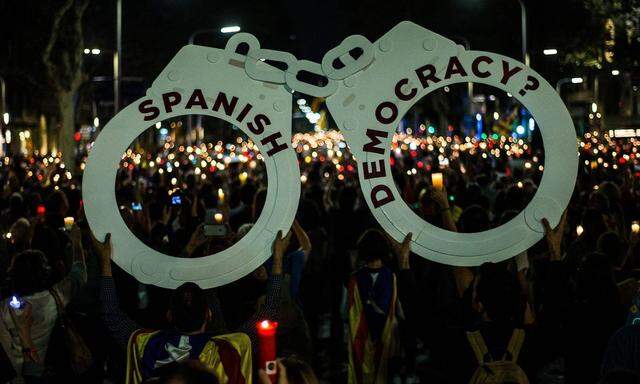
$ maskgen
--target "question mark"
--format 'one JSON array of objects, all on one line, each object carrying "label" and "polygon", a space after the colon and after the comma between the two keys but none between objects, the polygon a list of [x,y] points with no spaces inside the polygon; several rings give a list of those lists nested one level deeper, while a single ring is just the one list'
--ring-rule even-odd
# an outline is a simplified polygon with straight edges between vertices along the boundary
[{"label": "question mark", "polygon": [[523,96],[525,95],[527,90],[534,90],[538,88],[539,86],[539,81],[534,77],[530,75],[527,78],[527,83],[524,88],[519,91],[519,95]]}]

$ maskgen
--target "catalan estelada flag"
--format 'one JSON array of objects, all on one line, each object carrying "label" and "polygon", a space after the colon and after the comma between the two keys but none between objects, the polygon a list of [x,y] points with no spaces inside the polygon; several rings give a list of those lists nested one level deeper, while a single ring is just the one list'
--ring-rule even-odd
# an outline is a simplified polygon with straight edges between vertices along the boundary
[{"label": "catalan estelada flag", "polygon": [[251,341],[245,333],[237,333],[214,336],[206,333],[195,335],[183,335],[173,330],[152,331],[148,330],[139,330],[131,335],[127,349],[127,361],[126,384],[140,384],[145,380],[156,376],[156,370],[167,364],[184,361],[190,359],[197,359],[216,376],[221,384],[252,384],[252,370]]},{"label": "catalan estelada flag", "polygon": [[351,278],[348,285],[349,354],[348,383],[353,384],[381,384],[387,382],[387,364],[395,347],[396,313],[397,294],[396,277],[388,268],[383,267],[374,271],[364,268],[354,274]]}]

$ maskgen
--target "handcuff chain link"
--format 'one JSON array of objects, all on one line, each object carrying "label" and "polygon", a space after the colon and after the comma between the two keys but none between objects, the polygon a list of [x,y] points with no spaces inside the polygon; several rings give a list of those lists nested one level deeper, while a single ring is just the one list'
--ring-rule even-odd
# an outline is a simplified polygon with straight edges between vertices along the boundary
[{"label": "handcuff chain link", "polygon": [[[367,38],[361,35],[353,35],[346,38],[337,46],[327,52],[320,63],[307,60],[299,60],[292,54],[286,51],[274,50],[260,48],[259,42],[253,35],[246,33],[238,33],[231,37],[224,48],[235,53],[237,48],[240,44],[245,43],[249,46],[245,62],[245,71],[248,76],[255,80],[279,84],[285,84],[292,90],[318,97],[327,97],[336,92],[339,81],[355,74],[363,69],[373,61],[374,55],[373,45]],[[327,79],[327,83],[323,85],[316,85],[297,79],[300,71],[308,72]],[[270,65],[265,61],[284,63],[288,67],[284,70]],[[361,49],[362,53],[355,59],[351,53],[355,49]],[[339,68],[333,66],[338,60],[343,65]]]}]

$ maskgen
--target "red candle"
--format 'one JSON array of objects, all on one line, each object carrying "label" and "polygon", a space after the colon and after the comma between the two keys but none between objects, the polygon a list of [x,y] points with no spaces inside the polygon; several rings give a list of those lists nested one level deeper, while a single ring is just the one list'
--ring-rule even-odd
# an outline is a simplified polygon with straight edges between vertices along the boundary
[{"label": "red candle", "polygon": [[259,367],[265,370],[269,376],[272,383],[275,383],[277,377],[276,362],[276,332],[278,323],[267,320],[263,320],[257,324],[257,329],[259,341]]}]

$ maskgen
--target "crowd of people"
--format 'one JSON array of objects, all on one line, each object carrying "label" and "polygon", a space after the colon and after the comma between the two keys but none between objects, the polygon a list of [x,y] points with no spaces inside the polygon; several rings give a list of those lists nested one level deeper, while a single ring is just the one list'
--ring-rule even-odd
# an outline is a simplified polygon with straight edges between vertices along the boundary
[{"label": "crowd of people", "polygon": [[[271,258],[250,274],[228,285],[208,290],[189,282],[172,291],[138,282],[111,260],[111,238],[95,239],[84,216],[81,186],[84,158],[66,166],[59,155],[34,153],[4,157],[0,171],[3,190],[0,199],[0,280],[2,284],[0,314],[0,382],[44,383],[75,380],[80,382],[269,383],[271,379],[257,361],[259,346],[256,324],[263,320],[277,321],[278,383],[467,383],[640,383],[640,316],[639,309],[640,247],[637,242],[640,229],[640,170],[635,154],[640,143],[634,139],[615,140],[604,133],[590,132],[577,140],[581,164],[573,197],[556,229],[543,220],[546,230],[543,240],[507,261],[470,268],[441,265],[410,253],[412,233],[399,243],[385,234],[372,216],[358,188],[357,165],[338,131],[295,134],[292,145],[298,154],[303,192],[291,231],[275,236]],[[114,188],[122,218],[137,238],[152,248],[176,257],[193,258],[217,253],[243,238],[259,216],[266,199],[267,174],[256,146],[245,140],[194,145],[180,144],[170,138],[159,148],[132,147],[124,154]],[[542,144],[529,139],[494,135],[482,138],[429,135],[420,128],[413,134],[395,134],[390,154],[395,183],[405,202],[423,219],[446,230],[468,233],[481,232],[508,222],[526,207],[545,173]],[[226,231],[212,236],[205,231],[203,222],[211,209],[220,214]],[[444,173],[444,188],[430,184],[432,172]]]}]

